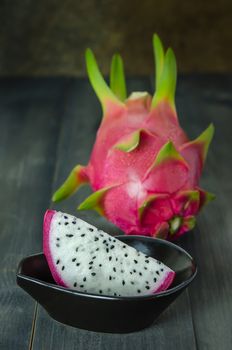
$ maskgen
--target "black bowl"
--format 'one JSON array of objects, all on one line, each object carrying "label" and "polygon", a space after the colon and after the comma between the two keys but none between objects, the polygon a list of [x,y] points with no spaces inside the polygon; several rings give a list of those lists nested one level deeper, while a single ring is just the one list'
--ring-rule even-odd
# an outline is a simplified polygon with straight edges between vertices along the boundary
[{"label": "black bowl", "polygon": [[154,257],[164,263],[176,272],[175,278],[172,284],[168,290],[150,296],[130,297],[115,297],[90,294],[80,292],[61,287],[55,284],[51,274],[45,257],[42,253],[30,256],[22,260],[18,267],[17,278],[17,283],[21,287],[45,308],[51,317],[60,322],[76,327],[94,331],[116,333],[126,333],[140,330],[150,325],[176,298],[190,283],[196,275],[197,271],[197,267],[191,256],[183,249],[167,241],[140,236],[118,236],[117,238],[147,255]]}]

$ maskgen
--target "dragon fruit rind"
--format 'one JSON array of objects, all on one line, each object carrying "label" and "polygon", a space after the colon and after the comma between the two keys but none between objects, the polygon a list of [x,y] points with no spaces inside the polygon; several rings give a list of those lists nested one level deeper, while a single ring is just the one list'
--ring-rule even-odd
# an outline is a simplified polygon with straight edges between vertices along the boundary
[{"label": "dragon fruit rind", "polygon": [[49,267],[54,279],[58,285],[78,290],[84,292],[116,296],[136,296],[153,294],[168,289],[174,280],[175,272],[161,262],[140,252],[126,244],[80,219],[65,213],[47,210],[44,219],[43,250],[47,260]]},{"label": "dragon fruit rind", "polygon": [[111,66],[110,79],[110,88],[106,83],[100,72],[93,54],[89,48],[86,52],[86,62],[89,79],[101,103],[103,110],[103,116],[89,162],[87,166],[76,165],[65,182],[53,196],[53,201],[58,201],[67,197],[75,192],[81,185],[89,183],[94,192],[79,206],[79,210],[94,209],[128,234],[136,234],[171,239],[178,237],[195,226],[195,216],[206,203],[213,199],[214,195],[205,191],[199,187],[199,181],[209,146],[213,136],[214,128],[212,124],[198,137],[191,142],[179,124],[175,106],[175,94],[177,70],[175,57],[171,47],[165,52],[159,37],[155,34],[153,38],[153,44],[156,67],[156,90],[153,97],[146,92],[134,92],[127,98],[122,58],[118,55],[114,55]]}]

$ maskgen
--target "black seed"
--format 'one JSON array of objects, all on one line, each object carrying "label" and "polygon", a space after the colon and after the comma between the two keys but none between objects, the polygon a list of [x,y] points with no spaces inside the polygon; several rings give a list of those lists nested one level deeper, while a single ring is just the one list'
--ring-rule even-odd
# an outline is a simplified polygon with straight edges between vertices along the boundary
[{"label": "black seed", "polygon": [[102,234],[99,235],[102,237],[104,237],[104,235]]},{"label": "black seed", "polygon": [[91,232],[93,232],[95,230],[92,228],[87,229]]},{"label": "black seed", "polygon": [[161,268],[161,272],[165,271],[163,270],[165,269]]},{"label": "black seed", "polygon": [[111,238],[109,238],[109,241],[111,241]]},{"label": "black seed", "polygon": [[157,279],[155,278],[153,280],[156,284]]},{"label": "black seed", "polygon": [[102,294],[102,290],[99,290],[99,293]]},{"label": "black seed", "polygon": [[130,272],[131,276],[133,273],[134,272]]},{"label": "black seed", "polygon": [[123,279],[122,284],[123,285],[125,285],[125,281]]},{"label": "black seed", "polygon": [[147,270],[147,267],[144,267],[145,270]]},{"label": "black seed", "polygon": [[60,245],[58,244],[56,244],[56,247],[60,247]]},{"label": "black seed", "polygon": [[74,236],[73,234],[66,234],[66,237],[70,238]]},{"label": "black seed", "polygon": [[149,286],[145,286],[147,287],[145,288],[149,290],[151,288]]},{"label": "black seed", "polygon": [[90,271],[92,268],[92,266],[90,266],[89,269]]},{"label": "black seed", "polygon": [[85,235],[86,234],[81,234],[81,237],[84,237]]},{"label": "black seed", "polygon": [[77,253],[79,248],[79,247],[77,247],[76,250]]},{"label": "black seed", "polygon": [[65,221],[65,225],[68,225],[70,223],[66,222]]},{"label": "black seed", "polygon": [[92,259],[96,259],[96,256],[93,256]]},{"label": "black seed", "polygon": [[59,264],[60,260],[58,259],[56,262],[56,264]]},{"label": "black seed", "polygon": [[80,288],[83,288],[84,286],[85,285],[80,285]]},{"label": "black seed", "polygon": [[109,253],[109,249],[107,248],[106,247],[106,252]]},{"label": "black seed", "polygon": [[145,260],[146,263],[149,263],[149,260]]},{"label": "black seed", "polygon": [[114,292],[114,296],[117,296],[116,292],[115,294]]},{"label": "black seed", "polygon": [[117,240],[113,239],[113,242],[116,243],[116,241]]},{"label": "black seed", "polygon": [[134,285],[134,282],[133,281],[129,282],[133,285]]},{"label": "black seed", "polygon": [[123,255],[126,257],[128,257],[128,254]]},{"label": "black seed", "polygon": [[142,292],[138,289],[137,292],[140,293]]},{"label": "black seed", "polygon": [[93,263],[93,261],[91,261],[90,260],[89,265],[92,265]]},{"label": "black seed", "polygon": [[146,285],[147,284],[150,282],[146,281]]},{"label": "black seed", "polygon": [[96,251],[99,251],[99,248],[97,248]]},{"label": "black seed", "polygon": [[61,225],[61,222],[57,223],[60,225]]},{"label": "black seed", "polygon": [[124,270],[121,270],[121,273],[124,273]]},{"label": "black seed", "polygon": [[80,230],[80,227],[76,228],[79,230]]},{"label": "black seed", "polygon": [[96,237],[95,236],[94,241],[98,241],[99,239],[100,238]]},{"label": "black seed", "polygon": [[76,224],[76,221],[72,221],[72,224]]},{"label": "black seed", "polygon": [[61,238],[56,238],[57,241],[61,240],[59,239]]},{"label": "black seed", "polygon": [[109,245],[107,242],[106,244],[107,248]]},{"label": "black seed", "polygon": [[126,245],[123,245],[123,248],[126,248]]},{"label": "black seed", "polygon": [[99,264],[99,267],[102,267],[102,264]]},{"label": "black seed", "polygon": [[143,273],[139,272],[139,275],[142,276],[142,274]]},{"label": "black seed", "polygon": [[114,266],[113,271],[116,272],[116,268]]},{"label": "black seed", "polygon": [[133,269],[133,272],[136,273],[136,271],[137,270]]},{"label": "black seed", "polygon": [[116,246],[113,245],[109,248],[112,249]]},{"label": "black seed", "polygon": [[116,261],[118,261],[118,258],[116,258]]},{"label": "black seed", "polygon": [[160,265],[162,263],[160,261],[156,261],[158,262],[156,263]]},{"label": "black seed", "polygon": [[149,258],[149,256],[145,255],[145,258]]},{"label": "black seed", "polygon": [[159,271],[156,271],[156,274],[159,275]]},{"label": "black seed", "polygon": [[62,266],[62,270],[66,269],[65,268],[65,266]]},{"label": "black seed", "polygon": [[93,276],[95,276],[97,274],[93,272],[93,273],[90,274]]},{"label": "black seed", "polygon": [[73,285],[75,288],[77,285],[76,281]]},{"label": "black seed", "polygon": [[112,256],[110,256],[109,259],[110,262],[112,260]]},{"label": "black seed", "polygon": [[112,276],[109,276],[109,280],[112,280]]},{"label": "black seed", "polygon": [[139,262],[136,260],[134,260],[135,264],[137,264]]},{"label": "black seed", "polygon": [[64,219],[68,219],[69,218],[65,215],[64,214]]},{"label": "black seed", "polygon": [[107,243],[107,240],[103,240],[103,244]]},{"label": "black seed", "polygon": [[80,264],[81,263],[76,263],[76,266],[79,266]]},{"label": "black seed", "polygon": [[74,258],[73,257],[72,262],[75,262],[76,260],[76,258]]},{"label": "black seed", "polygon": [[83,279],[84,283],[86,281],[86,277],[84,277]]}]

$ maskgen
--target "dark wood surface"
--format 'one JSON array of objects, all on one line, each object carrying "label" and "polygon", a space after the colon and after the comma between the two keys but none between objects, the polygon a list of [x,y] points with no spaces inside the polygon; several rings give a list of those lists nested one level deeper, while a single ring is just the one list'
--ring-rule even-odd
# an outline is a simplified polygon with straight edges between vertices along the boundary
[{"label": "dark wood surface", "polygon": [[[177,95],[177,106],[181,123],[191,137],[197,136],[211,121],[215,124],[216,132],[209,154],[201,183],[203,187],[217,194],[217,200],[212,203],[199,215],[197,227],[177,242],[191,253],[196,259],[199,269],[198,277],[194,282],[159,319],[153,326],[140,332],[124,335],[95,333],[77,329],[60,324],[55,321],[23,291],[15,283],[16,267],[21,258],[41,250],[42,242],[42,222],[43,214],[47,207],[52,206],[50,200],[52,191],[63,181],[71,167],[78,163],[87,163],[100,120],[101,111],[97,100],[87,80],[83,79],[48,78],[40,79],[0,79],[0,185],[1,189],[0,238],[0,349],[7,350],[21,349],[114,350],[121,349],[129,350],[178,349],[227,350],[232,348],[232,258],[231,209],[230,204],[232,196],[232,104],[231,99],[232,77],[223,75],[182,76],[179,80]],[[54,207],[75,214],[75,207],[91,192],[87,187],[80,190],[77,195],[66,201]],[[112,233],[119,231],[96,214],[82,212],[81,217]],[[129,90],[152,90],[152,83],[150,78],[128,80]]]}]

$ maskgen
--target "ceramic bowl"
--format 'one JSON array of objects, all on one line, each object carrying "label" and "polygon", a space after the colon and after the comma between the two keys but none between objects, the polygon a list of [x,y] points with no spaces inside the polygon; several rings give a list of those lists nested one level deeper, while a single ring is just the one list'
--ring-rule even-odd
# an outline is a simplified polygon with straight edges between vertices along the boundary
[{"label": "ceramic bowl", "polygon": [[114,297],[84,293],[72,290],[56,285],[51,274],[45,257],[43,253],[30,256],[23,259],[19,265],[17,273],[17,281],[18,285],[34,298],[37,302],[43,306],[50,316],[56,320],[65,324],[84,329],[101,332],[122,333],[137,331],[151,325],[158,317],[183,291],[191,282],[197,274],[197,268],[193,259],[185,250],[174,244],[167,241],[141,236],[116,236],[120,240],[142,252],[161,261],[176,272],[175,278],[168,290],[150,296],[128,297]]}]

